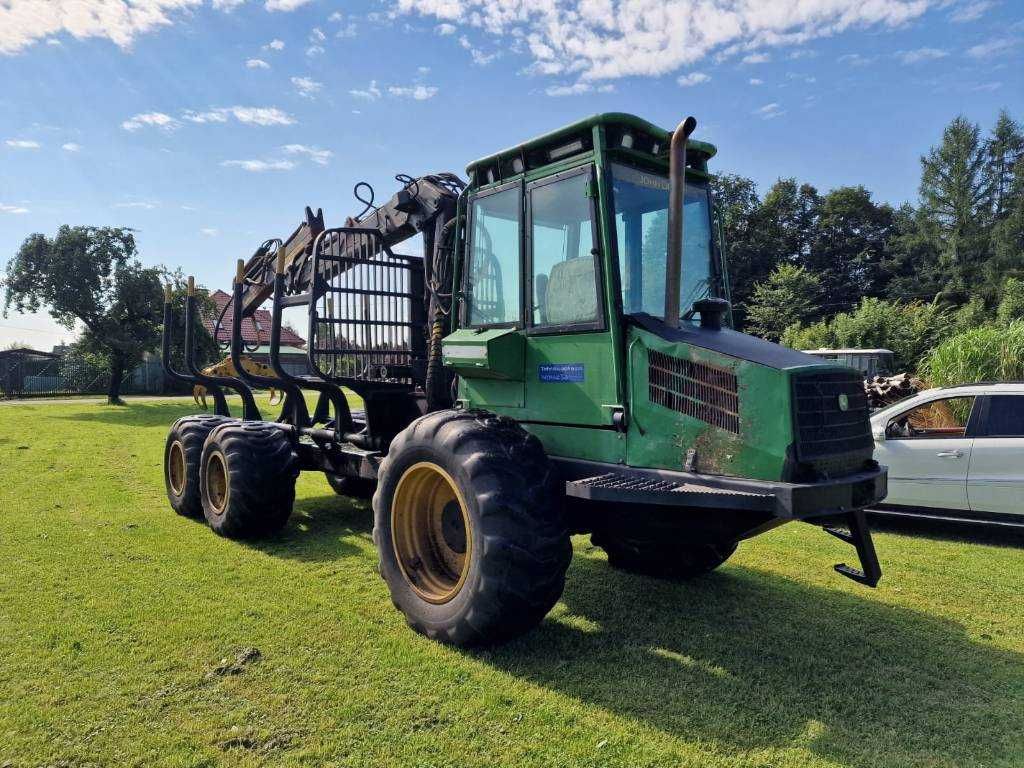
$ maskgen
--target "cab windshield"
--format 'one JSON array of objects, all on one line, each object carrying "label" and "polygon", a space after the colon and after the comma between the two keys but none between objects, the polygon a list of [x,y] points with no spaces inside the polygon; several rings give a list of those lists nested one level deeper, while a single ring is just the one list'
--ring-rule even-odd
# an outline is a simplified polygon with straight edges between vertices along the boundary
[{"label": "cab windshield", "polygon": [[[660,318],[664,315],[668,217],[669,183],[667,176],[618,164],[612,164],[613,188],[623,311],[627,314],[646,313]],[[680,312],[686,314],[695,301],[712,295],[713,282],[710,204],[707,184],[687,182],[684,206],[684,250],[681,279]]]}]

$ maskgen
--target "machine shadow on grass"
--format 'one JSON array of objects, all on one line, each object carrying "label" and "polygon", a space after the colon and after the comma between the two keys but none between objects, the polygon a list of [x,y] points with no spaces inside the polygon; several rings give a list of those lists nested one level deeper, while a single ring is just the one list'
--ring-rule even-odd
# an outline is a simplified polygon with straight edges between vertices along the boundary
[{"label": "machine shadow on grass", "polygon": [[[79,422],[99,422],[117,426],[134,427],[162,427],[166,430],[177,419],[188,414],[205,413],[190,401],[183,400],[179,402],[155,402],[137,403],[129,402],[125,405],[114,406],[102,404],[84,404],[81,411],[56,417],[65,420]],[[212,409],[204,412],[212,414]]]},{"label": "machine shadow on grass", "polygon": [[617,573],[602,558],[576,554],[561,605],[536,631],[506,646],[469,654],[500,669],[624,717],[634,718],[682,740],[707,742],[719,751],[735,754],[769,748],[803,747],[829,761],[858,766],[926,766],[1011,764],[1024,747],[1024,656],[970,641],[957,623],[837,590],[815,587],[736,565],[687,584],[673,584]]},{"label": "machine shadow on grass", "polygon": [[308,562],[323,562],[360,554],[360,548],[353,543],[354,538],[370,541],[373,522],[369,501],[351,499],[333,494],[322,496],[297,498],[290,518],[286,527],[276,535],[267,539],[247,542],[248,545],[272,556]]}]

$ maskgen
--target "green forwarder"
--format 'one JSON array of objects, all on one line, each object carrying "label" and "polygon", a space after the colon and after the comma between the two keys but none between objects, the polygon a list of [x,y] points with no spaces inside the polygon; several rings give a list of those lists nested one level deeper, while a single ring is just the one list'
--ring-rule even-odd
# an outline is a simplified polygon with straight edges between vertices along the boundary
[{"label": "green forwarder", "polygon": [[[873,587],[881,575],[862,509],[885,496],[886,473],[876,464],[861,377],[855,372],[732,330],[727,267],[706,167],[716,148],[691,139],[693,117],[670,133],[632,115],[603,113],[473,162],[467,183],[449,174],[409,179],[392,199],[333,230],[312,212],[287,241],[266,242],[237,273],[233,327],[272,295],[271,363],[288,398],[277,422],[263,421],[248,402],[242,421],[230,419],[222,402],[215,416],[186,417],[168,438],[167,478],[172,504],[185,514],[204,514],[216,532],[244,538],[284,526],[298,470],[324,471],[339,493],[374,493],[374,539],[394,602],[418,631],[454,644],[493,642],[522,632],[540,621],[560,595],[571,552],[569,533],[587,531],[617,567],[663,577],[686,578],[710,571],[725,561],[742,541],[793,519],[812,523],[856,547],[861,569],[838,564],[837,572]],[[276,361],[275,341],[284,307],[308,309],[312,377],[290,377]],[[191,363],[185,379],[239,390],[270,384],[256,377],[206,382]],[[390,246],[423,233],[423,258],[396,256]],[[348,412],[340,386],[359,392],[366,412]],[[300,404],[303,388],[322,395],[313,415]]]}]

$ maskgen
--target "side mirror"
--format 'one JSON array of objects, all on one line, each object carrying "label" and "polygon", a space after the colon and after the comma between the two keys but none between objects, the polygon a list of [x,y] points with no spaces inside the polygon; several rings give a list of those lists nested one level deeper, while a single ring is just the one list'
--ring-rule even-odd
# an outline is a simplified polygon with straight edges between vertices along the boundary
[{"label": "side mirror", "polygon": [[885,442],[887,436],[886,433],[886,428],[884,424],[879,425],[872,425],[872,434],[875,442]]}]

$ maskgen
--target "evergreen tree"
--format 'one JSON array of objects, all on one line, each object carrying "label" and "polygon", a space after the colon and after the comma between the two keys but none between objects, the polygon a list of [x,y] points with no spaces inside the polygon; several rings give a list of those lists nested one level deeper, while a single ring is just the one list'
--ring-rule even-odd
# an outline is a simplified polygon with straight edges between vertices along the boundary
[{"label": "evergreen tree", "polygon": [[940,145],[921,158],[922,174],[920,189],[921,204],[925,217],[934,227],[940,245],[947,286],[943,289],[944,297],[958,303],[966,299],[978,281],[978,273],[987,251],[987,237],[992,207],[992,184],[987,171],[987,148],[980,138],[980,127],[959,115],[945,128]]},{"label": "evergreen tree", "polygon": [[1004,108],[1000,112],[987,145],[987,160],[986,177],[991,190],[993,205],[993,214],[996,220],[1001,220],[1008,215],[1012,207],[1013,189],[1018,170],[1018,162],[1024,155],[1024,134],[1020,125],[1013,120]]}]

